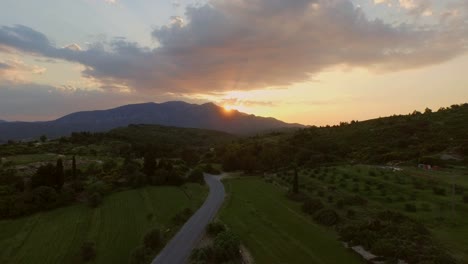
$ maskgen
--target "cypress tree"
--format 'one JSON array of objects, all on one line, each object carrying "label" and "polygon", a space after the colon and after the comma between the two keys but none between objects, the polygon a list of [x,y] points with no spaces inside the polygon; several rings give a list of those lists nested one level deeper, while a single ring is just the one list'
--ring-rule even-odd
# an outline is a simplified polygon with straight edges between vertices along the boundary
[{"label": "cypress tree", "polygon": [[55,170],[55,187],[59,190],[63,187],[64,183],[64,170],[63,163],[62,159],[58,159],[57,162]]}]

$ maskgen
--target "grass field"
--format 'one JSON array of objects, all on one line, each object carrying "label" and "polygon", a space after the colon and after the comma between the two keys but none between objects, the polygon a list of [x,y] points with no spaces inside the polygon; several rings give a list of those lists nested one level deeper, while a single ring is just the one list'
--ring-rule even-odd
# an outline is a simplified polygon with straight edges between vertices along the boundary
[{"label": "grass field", "polygon": [[[170,232],[166,227],[174,215],[186,207],[190,207],[194,210],[199,207],[206,197],[207,189],[200,185],[190,184],[183,187],[185,191],[175,187],[150,187],[116,193],[106,197],[100,207],[92,209],[82,205],[77,205],[58,209],[15,220],[0,221],[0,263],[20,263],[24,264],[33,263],[77,263],[80,255],[80,247],[84,241],[93,241],[96,245],[97,255],[95,263],[127,263],[132,250],[141,244],[141,239],[145,232],[151,228],[158,227],[165,232]],[[147,218],[149,214],[153,215],[152,219]]]},{"label": "grass field", "polygon": [[228,196],[220,213],[220,219],[240,235],[242,241],[250,251],[257,263],[305,263],[309,264],[318,263],[362,263],[357,256],[343,247],[338,240],[335,232],[318,225],[300,211],[300,204],[291,201],[286,198],[284,189],[272,184],[267,183],[259,178],[242,178],[225,180],[225,185]]}]

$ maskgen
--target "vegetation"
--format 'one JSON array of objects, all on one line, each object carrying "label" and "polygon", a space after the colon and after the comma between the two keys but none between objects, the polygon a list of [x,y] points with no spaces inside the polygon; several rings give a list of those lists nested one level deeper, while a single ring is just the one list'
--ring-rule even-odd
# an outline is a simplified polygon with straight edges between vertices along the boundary
[{"label": "vegetation", "polygon": [[241,263],[240,248],[241,244],[240,239],[236,233],[231,230],[226,228],[224,224],[218,221],[216,221],[209,224],[207,228],[207,233],[211,242],[199,248],[195,248],[192,252],[190,257],[191,263]]},{"label": "vegetation", "polygon": [[217,149],[217,155],[221,160],[225,171],[243,170],[247,172],[262,171],[274,171],[280,168],[290,167],[294,164],[313,168],[319,165],[330,165],[342,163],[380,164],[389,162],[398,163],[416,164],[421,163],[441,167],[452,165],[467,165],[468,159],[461,158],[468,154],[468,141],[466,136],[468,132],[468,104],[463,104],[441,109],[437,112],[421,114],[417,112],[407,115],[401,115],[359,122],[355,121],[334,126],[304,128],[294,132],[273,132],[265,135],[242,139],[223,146]]},{"label": "vegetation", "polygon": [[[103,203],[97,208],[93,209],[80,204],[61,208],[47,212],[17,219],[0,221],[0,248],[0,263],[77,263],[75,261],[89,259],[95,253],[94,263],[124,263],[130,260],[133,250],[139,244],[145,244],[152,248],[156,245],[157,239],[153,231],[158,229],[164,231],[160,243],[161,247],[179,229],[172,221],[173,217],[186,208],[196,209],[205,199],[207,192],[207,188],[196,184],[190,184],[183,187],[184,191],[176,187],[149,187],[115,193],[105,197]],[[155,251],[152,251],[151,256],[155,256]],[[191,200],[186,194],[190,194]],[[47,243],[43,242],[47,237]],[[87,243],[92,242],[93,246]]]}]

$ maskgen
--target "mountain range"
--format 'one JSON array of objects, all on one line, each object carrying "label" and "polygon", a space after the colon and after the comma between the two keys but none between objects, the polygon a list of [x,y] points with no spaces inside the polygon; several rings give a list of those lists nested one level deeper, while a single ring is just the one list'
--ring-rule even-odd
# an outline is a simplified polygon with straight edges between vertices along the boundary
[{"label": "mountain range", "polygon": [[0,142],[4,142],[8,140],[32,140],[44,135],[50,138],[56,138],[62,136],[66,136],[73,132],[85,131],[94,132],[98,132],[107,131],[114,128],[126,126],[133,124],[154,124],[166,126],[193,128],[199,128],[222,131],[234,134],[250,134],[283,128],[302,127],[300,124],[289,124],[273,118],[260,117],[243,113],[236,110],[227,111],[223,108],[212,103],[208,103],[199,105],[178,101],[173,101],[164,103],[148,103],[128,105],[106,110],[102,110],[78,112],[70,114],[52,121],[36,122],[0,122]]}]

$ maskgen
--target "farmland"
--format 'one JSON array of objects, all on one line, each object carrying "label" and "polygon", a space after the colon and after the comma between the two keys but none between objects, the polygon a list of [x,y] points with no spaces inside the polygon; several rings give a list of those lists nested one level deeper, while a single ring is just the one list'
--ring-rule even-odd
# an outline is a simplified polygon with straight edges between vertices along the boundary
[{"label": "farmland", "polygon": [[105,198],[101,206],[93,209],[81,204],[61,208],[13,220],[0,220],[0,235],[0,263],[80,263],[80,246],[87,241],[95,242],[97,255],[94,263],[127,263],[132,250],[140,244],[143,234],[151,228],[158,227],[164,232],[172,233],[176,230],[169,230],[172,217],[185,208],[190,208],[194,211],[203,201],[207,192],[206,188],[196,184],[188,184],[181,187],[148,187],[115,193]]},{"label": "farmland", "polygon": [[[466,235],[468,223],[468,205],[464,199],[468,185],[468,176],[465,169],[445,169],[437,171],[430,171],[412,167],[405,167],[400,171],[393,171],[392,169],[375,166],[357,165],[325,167],[313,169],[304,169],[299,172],[299,185],[301,191],[314,199],[318,199],[328,208],[335,210],[345,224],[351,223],[370,218],[385,210],[390,210],[399,213],[417,221],[427,227],[437,246],[448,250],[450,254],[463,263],[468,260],[468,252],[466,246],[468,242]],[[269,179],[287,188],[293,183],[292,171],[283,171]],[[359,200],[351,205],[350,200]]]},{"label": "farmland", "polygon": [[257,263],[360,263],[359,259],[340,244],[334,231],[318,225],[301,212],[300,205],[287,199],[283,188],[265,182],[257,177],[252,178],[232,179],[225,181],[226,190],[228,194],[225,204],[220,214],[220,219],[238,233]]}]

